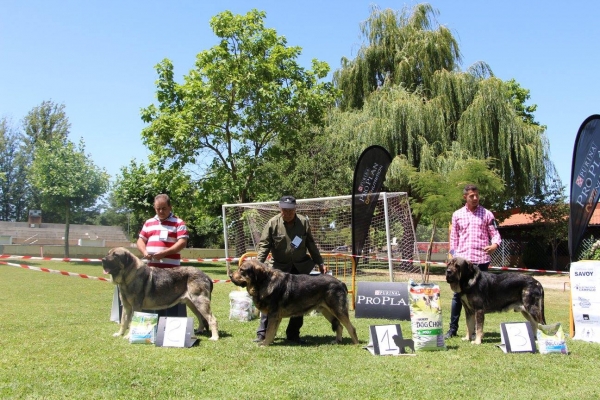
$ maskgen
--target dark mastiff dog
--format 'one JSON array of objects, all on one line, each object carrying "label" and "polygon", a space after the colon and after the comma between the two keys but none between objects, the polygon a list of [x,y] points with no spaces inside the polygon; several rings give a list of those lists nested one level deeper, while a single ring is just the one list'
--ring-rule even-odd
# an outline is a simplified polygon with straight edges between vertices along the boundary
[{"label": "dark mastiff dog", "polygon": [[129,328],[134,311],[166,309],[177,304],[186,304],[198,318],[199,322],[197,333],[203,332],[205,328],[210,328],[212,335],[211,340],[218,340],[218,334],[217,321],[211,311],[211,295],[213,287],[213,282],[207,275],[198,268],[190,267],[158,268],[148,266],[137,257],[125,248],[118,247],[110,250],[102,260],[104,272],[111,275],[113,283],[118,286],[123,309],[119,331],[112,336],[122,336]]},{"label": "dark mastiff dog", "polygon": [[347,329],[354,344],[358,343],[356,331],[350,320],[348,311],[347,288],[344,283],[330,275],[298,275],[290,274],[269,267],[255,260],[247,260],[231,275],[231,279],[234,284],[241,287],[246,287],[256,307],[262,312],[268,314],[268,325],[264,340],[261,345],[267,346],[273,342],[280,324],[283,318],[303,315],[313,310],[319,310],[331,324],[333,331],[337,333],[334,343],[341,343],[343,327]]},{"label": "dark mastiff dog", "polygon": [[457,257],[448,262],[446,272],[446,279],[453,291],[460,294],[461,302],[465,310],[467,329],[467,334],[462,340],[471,340],[475,335],[474,344],[481,344],[483,335],[484,313],[510,311],[508,310],[520,311],[525,318],[530,322],[533,329],[534,337],[537,337],[537,330],[538,324],[545,324],[544,305],[544,292],[541,283],[532,277],[524,274],[505,273],[495,274],[483,271],[465,259]]}]

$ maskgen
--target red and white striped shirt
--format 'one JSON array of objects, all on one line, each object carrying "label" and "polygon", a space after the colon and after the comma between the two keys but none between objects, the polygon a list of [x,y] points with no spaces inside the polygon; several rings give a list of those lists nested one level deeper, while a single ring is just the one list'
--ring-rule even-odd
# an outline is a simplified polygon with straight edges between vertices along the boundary
[{"label": "red and white striped shirt", "polygon": [[494,217],[492,213],[480,205],[473,211],[470,211],[466,205],[452,214],[452,227],[450,237],[450,250],[454,252],[454,256],[464,258],[472,263],[477,264],[490,263],[491,257],[483,249],[491,244],[496,244],[500,245],[501,241],[500,235],[493,223]]},{"label": "red and white striped shirt", "polygon": [[[138,236],[146,241],[146,249],[149,254],[153,254],[163,250],[172,246],[181,238],[188,238],[188,232],[184,221],[171,213],[164,221],[160,221],[157,215],[145,222]],[[166,255],[162,260],[149,261],[147,265],[163,268],[169,268],[179,266],[181,257],[179,253]]]}]

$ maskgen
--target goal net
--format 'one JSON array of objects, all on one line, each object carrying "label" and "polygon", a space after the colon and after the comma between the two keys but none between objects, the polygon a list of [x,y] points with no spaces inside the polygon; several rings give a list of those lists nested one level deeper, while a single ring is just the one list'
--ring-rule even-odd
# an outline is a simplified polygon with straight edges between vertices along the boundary
[{"label": "goal net", "polygon": [[[343,196],[297,200],[297,213],[308,217],[314,238],[327,266],[334,275],[348,284],[353,284],[355,279],[366,281],[372,280],[391,281],[424,280],[407,194],[402,192],[387,193],[382,191],[379,197],[361,257],[352,256],[352,196]],[[268,220],[280,212],[278,201],[257,203],[227,204],[222,206],[226,258],[234,258],[256,255],[262,230]]]}]

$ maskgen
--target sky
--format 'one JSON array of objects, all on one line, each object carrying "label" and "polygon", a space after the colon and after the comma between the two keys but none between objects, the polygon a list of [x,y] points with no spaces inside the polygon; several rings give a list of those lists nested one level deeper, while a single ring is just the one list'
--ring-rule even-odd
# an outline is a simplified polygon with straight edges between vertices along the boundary
[{"label": "sky", "polygon": [[[312,58],[327,62],[333,71],[339,68],[341,57],[354,58],[361,44],[360,23],[369,17],[371,6],[398,10],[418,3],[401,1],[325,0],[286,1],[282,0],[218,0],[128,1],[106,0],[0,0],[0,118],[6,117],[16,129],[30,110],[47,100],[63,105],[71,124],[70,139],[77,143],[81,137],[94,164],[106,170],[113,180],[130,161],[146,162],[150,153],[141,140],[141,131],[145,126],[140,117],[140,110],[155,102],[156,64],[168,57],[174,64],[175,79],[179,82],[193,68],[196,55],[219,43],[209,25],[210,18],[225,10],[244,15],[253,8],[266,12],[265,26],[286,37],[288,45],[302,47],[299,63],[309,69]],[[436,22],[449,28],[458,42],[462,57],[462,71],[477,61],[485,61],[501,80],[515,79],[523,88],[530,90],[529,104],[536,104],[535,120],[546,126],[551,158],[564,185],[569,188],[574,141],[581,123],[589,116],[600,112],[600,104],[594,96],[600,92],[600,26],[598,19],[600,4],[597,0],[565,2],[550,0],[544,2],[460,0],[431,0],[430,4],[439,11]]]}]

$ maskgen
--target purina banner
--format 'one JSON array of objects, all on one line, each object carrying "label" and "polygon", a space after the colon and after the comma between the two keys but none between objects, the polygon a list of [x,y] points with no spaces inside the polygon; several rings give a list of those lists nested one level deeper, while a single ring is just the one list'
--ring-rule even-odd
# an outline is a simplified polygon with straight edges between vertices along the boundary
[{"label": "purina banner", "polygon": [[391,156],[387,150],[381,146],[373,145],[364,150],[359,158],[354,172],[353,187],[352,218],[352,239],[353,255],[361,256],[382,185],[388,168],[392,160]]},{"label": "purina banner", "polygon": [[583,122],[576,136],[572,162],[570,204],[569,232],[568,237],[570,258],[573,262],[577,256],[576,252],[593,213],[600,196],[600,115],[592,115]]}]

